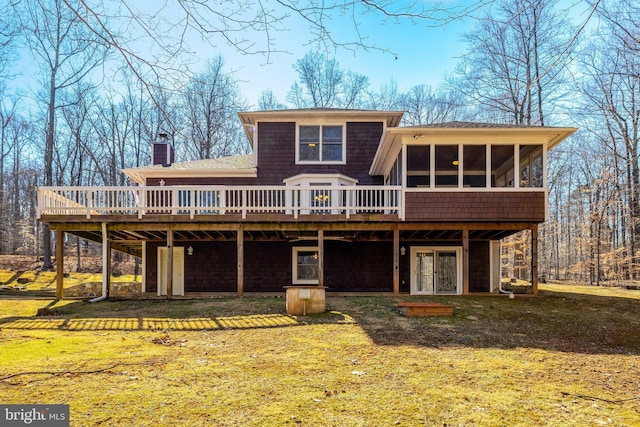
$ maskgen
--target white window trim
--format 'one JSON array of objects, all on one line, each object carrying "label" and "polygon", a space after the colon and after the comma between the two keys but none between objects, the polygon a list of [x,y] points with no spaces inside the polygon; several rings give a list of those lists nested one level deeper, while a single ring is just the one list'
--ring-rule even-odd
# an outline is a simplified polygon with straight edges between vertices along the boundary
[{"label": "white window trim", "polygon": [[[338,123],[316,122],[296,122],[295,149],[295,164],[320,164],[324,165],[339,164],[346,164],[346,153],[347,149],[346,132],[347,123],[345,122]],[[312,161],[300,160],[300,126],[319,126],[321,130],[325,126],[342,126],[342,160],[336,161],[322,161],[324,160]],[[320,131],[320,139],[319,143],[320,145],[319,152],[320,158],[322,155],[322,131]]]},{"label": "white window trim", "polygon": [[319,279],[298,279],[298,264],[297,260],[299,252],[308,251],[314,251],[318,252],[319,250],[318,246],[294,246],[292,252],[292,284],[303,284],[316,285],[319,283]]}]

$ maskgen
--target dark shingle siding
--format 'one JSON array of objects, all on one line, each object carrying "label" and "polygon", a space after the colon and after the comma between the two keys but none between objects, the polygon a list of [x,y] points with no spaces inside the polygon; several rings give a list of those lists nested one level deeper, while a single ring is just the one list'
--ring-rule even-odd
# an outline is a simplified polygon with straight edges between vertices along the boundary
[{"label": "dark shingle siding", "polygon": [[545,218],[545,192],[479,192],[475,193],[457,192],[420,192],[420,193],[406,193],[406,220],[451,221],[522,221],[543,222]]}]

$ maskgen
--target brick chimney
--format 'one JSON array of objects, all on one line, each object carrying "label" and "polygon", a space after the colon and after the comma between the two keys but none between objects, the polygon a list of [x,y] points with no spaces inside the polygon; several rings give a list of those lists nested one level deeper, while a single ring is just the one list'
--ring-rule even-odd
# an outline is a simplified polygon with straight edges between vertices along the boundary
[{"label": "brick chimney", "polygon": [[151,161],[152,165],[156,165],[160,164],[165,166],[169,166],[175,161],[175,157],[174,150],[172,146],[168,141],[168,135],[165,133],[159,133],[156,141],[152,142],[152,148]]}]

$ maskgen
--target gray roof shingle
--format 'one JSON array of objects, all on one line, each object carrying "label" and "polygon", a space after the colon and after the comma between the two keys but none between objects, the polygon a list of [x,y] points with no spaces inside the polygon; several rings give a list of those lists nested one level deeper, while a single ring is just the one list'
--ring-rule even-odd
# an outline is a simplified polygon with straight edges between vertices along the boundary
[{"label": "gray roof shingle", "polygon": [[434,123],[422,125],[410,126],[403,126],[403,128],[413,128],[417,129],[432,128],[446,128],[469,129],[496,128],[545,128],[545,126],[527,125],[504,124],[475,122],[455,121],[449,121],[451,122]]}]

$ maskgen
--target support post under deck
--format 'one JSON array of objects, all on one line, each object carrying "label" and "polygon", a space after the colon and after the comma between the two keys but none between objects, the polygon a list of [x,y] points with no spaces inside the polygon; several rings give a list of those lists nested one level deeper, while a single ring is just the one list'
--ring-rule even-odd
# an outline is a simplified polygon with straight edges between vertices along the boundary
[{"label": "support post under deck", "polygon": [[469,294],[469,233],[469,229],[462,230],[463,255],[463,294],[465,295]]},{"label": "support post under deck", "polygon": [[324,287],[324,230],[320,229],[318,231],[318,287]]},{"label": "support post under deck", "polygon": [[244,232],[242,228],[237,229],[237,296],[242,298],[244,290]]},{"label": "support post under deck", "polygon": [[168,230],[167,233],[167,276],[166,280],[167,286],[166,295],[168,300],[172,299],[173,287],[173,255],[174,235],[173,230]]},{"label": "support post under deck", "polygon": [[107,227],[107,223],[102,223],[102,253],[103,257],[102,262],[102,271],[103,275],[102,280],[102,297],[108,297],[111,286],[111,246],[109,237],[109,233]]},{"label": "support post under deck", "polygon": [[399,274],[399,253],[400,249],[399,240],[399,230],[395,229],[393,233],[393,269],[394,267],[393,274],[393,291],[394,295],[399,295],[399,281],[400,283]]},{"label": "support post under deck", "polygon": [[65,232],[62,230],[57,230],[56,233],[56,300],[60,300],[63,299],[64,270],[64,238]]},{"label": "support post under deck", "polygon": [[531,275],[532,291],[533,295],[538,295],[538,225],[536,224],[531,227]]}]

